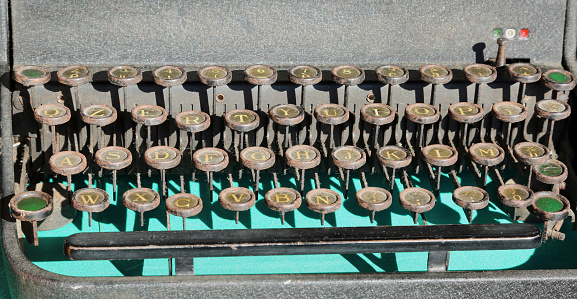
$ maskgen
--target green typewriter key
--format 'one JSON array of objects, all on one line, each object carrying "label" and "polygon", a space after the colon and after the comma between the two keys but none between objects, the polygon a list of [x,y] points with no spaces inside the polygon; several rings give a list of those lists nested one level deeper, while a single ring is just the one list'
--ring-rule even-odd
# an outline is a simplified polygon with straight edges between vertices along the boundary
[{"label": "green typewriter key", "polygon": [[160,202],[160,198],[159,194],[155,191],[151,189],[147,188],[135,188],[125,192],[123,195],[123,203],[127,208],[136,212],[140,214],[140,225],[144,227],[144,212],[153,210],[159,206]]},{"label": "green typewriter key", "polygon": [[[44,104],[35,109],[34,114],[35,120],[41,124],[49,126],[52,136],[52,149],[53,153],[59,152],[59,135],[57,134],[56,127],[57,125],[61,125],[67,123],[71,118],[71,113],[69,109],[65,106],[57,104]],[[45,138],[43,138],[42,144],[43,150],[45,153],[46,149],[44,142]]]},{"label": "green typewriter key", "polygon": [[341,171],[342,176],[342,169],[345,169],[345,176],[341,178],[345,185],[344,191],[345,199],[348,195],[349,186],[350,180],[350,171],[358,169],[365,165],[366,161],[366,155],[364,151],[357,147],[353,146],[341,146],[332,150],[331,155],[332,160],[335,166],[337,166]]},{"label": "green typewriter key", "polygon": [[567,118],[571,113],[571,109],[568,103],[561,101],[549,99],[545,99],[537,102],[534,108],[537,115],[539,117],[547,119],[549,122],[548,134],[549,136],[548,141],[550,152],[555,153],[553,139],[554,129],[554,125],[556,121],[562,120]]},{"label": "green typewriter key", "polygon": [[409,211],[413,212],[413,218],[414,224],[417,224],[419,215],[421,215],[423,220],[424,224],[428,224],[427,223],[423,213],[430,211],[435,205],[435,197],[433,193],[428,190],[421,188],[413,187],[408,188],[400,192],[399,197],[399,202],[403,208]]},{"label": "green typewriter key", "polygon": [[557,100],[567,101],[568,97],[568,92],[576,87],[576,83],[575,76],[570,72],[560,69],[554,69],[545,72],[542,76],[543,82],[547,87],[553,90],[557,91]]},{"label": "green typewriter key", "polygon": [[342,124],[349,120],[349,110],[343,106],[335,104],[323,104],[316,107],[314,111],[316,119],[320,122],[329,125],[330,129],[328,139],[330,139],[330,148],[334,148],[335,146],[334,126]]},{"label": "green typewriter key", "polygon": [[162,194],[165,199],[167,195],[166,174],[166,170],[172,169],[180,164],[181,160],[181,154],[179,150],[175,148],[167,146],[156,146],[150,148],[145,151],[144,156],[145,162],[151,167],[160,170],[161,175],[162,189]]},{"label": "green typewriter key", "polygon": [[241,109],[236,109],[228,112],[224,115],[226,126],[232,130],[239,133],[240,137],[240,141],[236,145],[240,152],[245,146],[249,146],[247,137],[245,145],[245,135],[246,133],[256,129],[260,123],[260,119],[257,113],[253,111],[249,110]]},{"label": "green typewriter key", "polygon": [[256,197],[254,193],[247,188],[239,187],[230,187],[223,190],[219,193],[218,200],[222,207],[228,210],[235,212],[235,223],[238,224],[239,222],[239,213],[242,211],[246,211],[253,207],[255,203]]},{"label": "green typewriter key", "polygon": [[519,91],[518,96],[518,102],[524,101],[526,90],[526,84],[536,82],[540,79],[541,75],[541,69],[534,65],[526,63],[515,63],[507,66],[508,71],[511,78],[520,83]]},{"label": "green typewriter key", "polygon": [[432,64],[422,66],[419,70],[421,76],[421,80],[428,83],[432,84],[430,102],[431,105],[436,106],[436,99],[435,97],[437,85],[443,85],[451,81],[453,76],[452,70],[442,65]]},{"label": "green typewriter key", "polygon": [[507,127],[503,137],[504,143],[506,147],[510,147],[511,142],[510,138],[511,134],[512,124],[521,122],[525,120],[527,116],[527,110],[525,106],[521,104],[513,102],[498,102],[493,105],[492,110],[496,118],[505,123],[507,123]]},{"label": "green typewriter key", "polygon": [[12,212],[13,217],[21,221],[31,222],[33,230],[33,243],[36,247],[39,245],[38,236],[37,222],[45,219],[52,213],[53,205],[51,196],[43,192],[37,191],[26,191],[14,196],[10,201],[9,205]]},{"label": "green typewriter key", "polygon": [[109,146],[103,148],[99,150],[95,153],[95,161],[101,168],[105,169],[112,170],[113,178],[113,187],[114,197],[116,200],[117,184],[117,171],[125,168],[129,166],[132,162],[132,156],[131,152],[127,149],[122,147],[114,146]]},{"label": "green typewriter key", "polygon": [[568,216],[574,217],[574,213],[570,210],[570,204],[567,198],[557,193],[546,191],[543,191],[534,193],[534,199],[530,207],[530,211],[538,218],[545,222],[543,228],[545,232],[543,238],[544,241],[549,238],[560,240],[564,240],[565,234],[560,232],[564,219]]},{"label": "green typewriter key", "polygon": [[[203,207],[203,203],[201,199],[197,196],[192,194],[186,193],[179,193],[171,196],[166,199],[166,209],[168,213],[178,217],[182,217],[183,225],[183,230],[186,230],[186,218],[195,216],[201,212]],[[167,224],[168,230],[170,230],[170,218],[167,213]]]},{"label": "green typewriter key", "polygon": [[365,79],[365,74],[364,70],[356,66],[348,65],[341,65],[333,68],[331,72],[333,81],[338,84],[344,85],[344,95],[343,106],[348,109],[349,86],[355,86],[362,83]]},{"label": "green typewriter key", "polygon": [[43,85],[49,81],[51,77],[50,73],[44,68],[36,66],[24,66],[17,68],[14,72],[14,77],[16,81],[26,87],[30,87],[30,105],[32,110],[36,109],[37,105],[35,97],[35,86],[39,85]]},{"label": "green typewriter key", "polygon": [[304,192],[305,176],[305,170],[315,168],[320,164],[321,160],[321,155],[319,151],[315,148],[311,146],[305,145],[297,145],[289,148],[285,151],[285,158],[288,166],[293,167],[297,170],[301,170],[300,177],[300,187],[301,193]]},{"label": "green typewriter key", "polygon": [[288,188],[281,188],[277,187],[268,191],[265,195],[265,203],[270,209],[281,213],[281,224],[284,225],[285,219],[285,213],[293,211],[299,208],[302,202],[302,198],[300,193],[294,189]]},{"label": "green typewriter key", "polygon": [[296,84],[301,85],[301,108],[306,110],[305,105],[306,87],[310,85],[314,85],[318,83],[322,80],[322,72],[316,67],[309,65],[299,65],[301,66],[296,66],[289,69],[289,75],[290,81]]},{"label": "green typewriter key", "polygon": [[218,148],[203,148],[196,151],[193,156],[193,162],[196,168],[202,171],[206,172],[209,185],[209,189],[212,193],[213,189],[213,172],[218,172],[224,169],[228,166],[229,162],[229,158],[227,153],[223,150]]},{"label": "green typewriter key", "polygon": [[393,122],[395,118],[396,114],[395,110],[389,106],[384,104],[378,103],[371,103],[363,106],[360,111],[362,120],[366,123],[371,124],[373,127],[372,133],[373,143],[373,149],[376,150],[379,146],[379,132],[380,126],[389,124]]},{"label": "green typewriter key", "polygon": [[[91,138],[91,143],[90,148],[92,149],[94,145],[93,136],[96,135],[97,150],[101,148],[102,140],[102,127],[106,126],[113,123],[117,120],[117,112],[115,108],[111,106],[107,105],[91,105],[86,107],[81,110],[81,117],[83,121],[91,126],[90,134]],[[96,133],[95,135],[91,127],[96,126]]]},{"label": "green typewriter key", "polygon": [[402,84],[408,81],[409,77],[409,72],[404,68],[400,66],[394,65],[384,65],[378,67],[375,71],[379,80],[380,81],[388,85],[387,105],[391,105],[392,100],[392,96],[393,86],[397,85]]},{"label": "green typewriter key", "polygon": [[99,213],[105,210],[109,206],[110,202],[109,196],[104,190],[97,188],[85,188],[75,191],[72,197],[72,203],[73,207],[80,211],[89,212],[89,226],[93,225],[92,224],[92,213]]},{"label": "green typewriter key", "polygon": [[254,65],[247,67],[244,71],[245,80],[249,82],[250,84],[257,85],[257,110],[260,110],[261,102],[261,89],[262,85],[271,85],[275,83],[277,79],[278,75],[276,70],[270,66],[266,65]]},{"label": "green typewriter key", "polygon": [[232,72],[228,69],[224,67],[220,66],[209,66],[201,69],[197,72],[198,77],[201,82],[206,85],[212,87],[212,114],[216,114],[216,106],[217,100],[216,87],[221,86],[227,85],[231,81],[232,77]]},{"label": "green typewriter key", "polygon": [[487,186],[487,180],[489,168],[491,166],[495,166],[503,162],[505,157],[505,154],[502,148],[495,144],[491,143],[478,143],[471,146],[468,152],[471,159],[474,163],[479,164],[483,166],[483,186]]},{"label": "green typewriter key", "polygon": [[275,163],[275,155],[273,151],[267,148],[261,147],[249,147],[241,151],[240,156],[241,163],[248,168],[256,171],[255,177],[255,185],[254,189],[257,193],[259,189],[260,173],[261,170],[265,170],[271,168]]},{"label": "green typewriter key", "polygon": [[474,210],[479,210],[484,208],[488,205],[489,201],[489,195],[484,189],[472,186],[464,186],[458,188],[454,190],[453,195],[453,201],[459,206],[464,209],[469,223],[473,222],[472,221],[472,214]]},{"label": "green typewriter key", "polygon": [[553,192],[558,193],[560,192],[560,184],[566,180],[568,176],[568,170],[565,164],[557,160],[548,160],[543,163],[533,168],[533,171],[537,180],[543,183],[553,185]]},{"label": "green typewriter key", "polygon": [[446,167],[451,166],[457,162],[458,158],[458,154],[456,150],[452,147],[446,145],[437,144],[433,145],[430,145],[422,149],[422,156],[425,162],[436,167],[437,172],[435,176],[436,186],[436,190],[439,191],[440,187],[441,173],[442,167]]},{"label": "green typewriter key", "polygon": [[532,173],[535,166],[542,164],[549,159],[549,152],[548,148],[543,145],[539,143],[531,142],[522,142],[514,145],[514,153],[518,160],[525,164],[530,166],[527,187],[530,187],[531,183]]},{"label": "green typewriter key", "polygon": [[67,191],[70,192],[72,183],[71,178],[72,175],[80,173],[86,169],[87,165],[87,161],[84,155],[80,153],[72,151],[62,151],[51,156],[49,160],[49,164],[51,169],[54,173],[62,175],[67,177]]},{"label": "green typewriter key", "polygon": [[132,109],[131,114],[132,119],[135,123],[146,126],[147,130],[147,134],[146,139],[147,149],[152,147],[152,143],[151,130],[151,126],[155,126],[159,125],[163,123],[167,120],[167,113],[165,109],[159,106],[153,105],[138,105]]},{"label": "green typewriter key", "polygon": [[[121,109],[124,113],[128,112],[127,87],[139,83],[142,79],[142,74],[141,70],[136,67],[127,65],[116,66],[109,69],[107,74],[109,81],[113,84],[121,87],[122,91],[122,105]],[[125,133],[125,143],[129,139],[129,135],[131,131],[132,125],[127,121],[129,120],[123,118],[123,129]],[[129,144],[124,144],[125,148],[129,146]]]},{"label": "green typewriter key", "polygon": [[491,83],[495,81],[497,77],[497,70],[492,66],[484,64],[471,64],[464,67],[464,71],[465,75],[469,81],[476,84],[476,87],[474,101],[475,104],[479,103],[481,96],[481,90],[482,84],[486,84]]},{"label": "green typewriter key", "polygon": [[321,225],[324,225],[325,217],[326,213],[332,213],[339,209],[342,203],[341,196],[336,192],[332,190],[324,188],[319,188],[311,190],[307,193],[305,197],[306,201],[306,206],[311,210],[321,214]]},{"label": "green typewriter key", "polygon": [[[290,135],[290,127],[300,124],[304,120],[305,116],[304,109],[296,105],[288,104],[279,104],[274,106],[269,109],[269,117],[276,123],[285,127],[284,146],[285,149],[292,146],[292,139]],[[277,141],[281,139],[277,137]],[[279,148],[281,148],[280,145],[279,143]]]},{"label": "green typewriter key", "polygon": [[356,192],[356,200],[359,205],[369,211],[370,211],[370,222],[374,224],[375,213],[387,209],[391,206],[392,202],[392,196],[390,192],[382,188],[374,187],[365,187]]},{"label": "green typewriter key", "polygon": [[533,201],[533,191],[529,188],[523,185],[517,184],[506,184],[508,185],[503,185],[498,188],[498,193],[500,201],[505,205],[514,208],[513,220],[517,220],[518,216],[518,208],[525,208],[531,205]]},{"label": "green typewriter key", "polygon": [[397,169],[401,169],[410,165],[412,159],[412,155],[410,151],[404,148],[393,145],[385,146],[379,149],[377,153],[377,157],[382,166],[385,167],[384,170],[386,173],[387,168],[391,168],[392,172],[389,178],[389,182],[390,190],[393,190],[394,186],[395,176]]}]

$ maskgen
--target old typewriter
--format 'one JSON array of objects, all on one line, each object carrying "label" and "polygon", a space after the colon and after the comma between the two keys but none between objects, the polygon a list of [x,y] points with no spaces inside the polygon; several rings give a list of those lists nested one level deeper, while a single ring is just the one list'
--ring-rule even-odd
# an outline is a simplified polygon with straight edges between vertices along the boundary
[{"label": "old typewriter", "polygon": [[294,1],[105,1],[97,5],[91,2],[25,1],[0,1],[2,62],[1,106],[2,234],[3,257],[13,297],[314,297],[422,297],[567,296],[577,285],[577,234],[573,229],[576,187],[571,113],[576,81],[577,1]]}]

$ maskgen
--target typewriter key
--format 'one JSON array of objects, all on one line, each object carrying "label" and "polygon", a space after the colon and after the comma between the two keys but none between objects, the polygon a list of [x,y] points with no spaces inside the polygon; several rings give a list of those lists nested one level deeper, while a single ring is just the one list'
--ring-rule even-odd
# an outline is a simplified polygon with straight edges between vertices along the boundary
[{"label": "typewriter key", "polygon": [[259,190],[260,171],[265,170],[270,168],[274,165],[275,161],[275,156],[274,152],[267,148],[261,147],[249,147],[241,151],[240,156],[241,163],[246,167],[256,171],[255,180],[255,191]]},{"label": "typewriter key", "polygon": [[111,68],[108,72],[108,78],[111,83],[118,86],[124,87],[135,84],[139,83],[142,79],[142,72],[137,68],[133,66],[125,65],[120,65]]},{"label": "typewriter key", "polygon": [[196,151],[193,155],[193,162],[196,168],[207,173],[207,179],[209,183],[210,191],[214,190],[213,189],[213,172],[217,172],[225,169],[228,165],[229,161],[228,154],[224,150],[217,148],[203,148]]},{"label": "typewriter key", "polygon": [[458,159],[458,155],[457,151],[453,148],[446,145],[437,144],[435,145],[430,145],[422,149],[422,155],[425,162],[429,164],[437,167],[437,171],[435,180],[436,182],[436,190],[440,190],[440,185],[441,173],[442,167],[452,166]]},{"label": "typewriter key", "polygon": [[495,68],[491,66],[484,64],[471,64],[464,67],[465,75],[470,82],[477,84],[485,84],[490,83],[496,80],[497,76],[497,72]]},{"label": "typewriter key", "polygon": [[362,83],[365,79],[365,74],[364,70],[356,66],[348,65],[342,65],[336,67],[332,69],[332,75],[333,81],[339,84],[344,85],[345,88],[344,93],[344,97],[343,106],[348,107],[349,90],[349,86],[354,86]]},{"label": "typewriter key", "polygon": [[256,198],[255,194],[247,188],[239,187],[230,187],[223,190],[219,193],[218,200],[221,205],[226,209],[235,212],[235,221],[237,225],[239,222],[239,212],[248,210],[254,206]]},{"label": "typewriter key", "polygon": [[153,210],[160,205],[160,198],[159,194],[155,191],[151,189],[147,188],[135,188],[125,192],[123,195],[123,202],[125,206],[129,209],[134,211],[140,213],[140,225],[143,226],[144,224],[144,212]]},{"label": "typewriter key", "polygon": [[207,114],[201,111],[185,111],[176,115],[175,120],[177,127],[181,130],[187,132],[195,133],[204,131],[209,127],[211,123],[210,118]]},{"label": "typewriter key", "polygon": [[[59,137],[56,131],[56,126],[61,125],[68,122],[71,118],[71,114],[70,110],[66,106],[55,104],[44,104],[35,109],[34,114],[35,120],[41,124],[49,126],[52,136],[52,147],[53,153],[57,153],[59,150]],[[43,152],[45,149],[44,142],[45,138],[43,138],[42,142]]]},{"label": "typewriter key", "polygon": [[131,110],[131,117],[134,122],[142,125],[146,126],[147,130],[146,143],[148,148],[152,147],[151,126],[155,126],[164,123],[167,119],[167,113],[165,109],[159,106],[153,105],[138,105]]},{"label": "typewriter key", "polygon": [[342,106],[335,104],[323,104],[316,107],[314,111],[316,119],[320,122],[326,124],[330,125],[330,129],[328,139],[330,139],[329,144],[331,148],[335,148],[334,132],[334,126],[347,122],[349,118],[349,110]]},{"label": "typewriter key", "polygon": [[484,117],[484,111],[481,106],[472,103],[462,102],[454,103],[449,106],[449,114],[451,118],[460,123],[468,124],[472,124],[481,121]]},{"label": "typewriter key", "polygon": [[259,126],[260,122],[260,118],[256,112],[250,110],[240,109],[236,109],[228,112],[224,115],[226,125],[232,130],[238,132],[240,136],[240,141],[236,144],[241,151],[245,146],[249,146],[247,137],[245,145],[245,133],[251,131],[255,129]]},{"label": "typewriter key", "polygon": [[109,146],[101,149],[96,152],[95,157],[95,161],[100,167],[105,169],[112,170],[113,176],[113,188],[115,195],[117,191],[117,171],[125,168],[132,163],[132,156],[131,152],[127,149],[122,147],[114,146]]},{"label": "typewriter key", "polygon": [[320,164],[321,160],[321,155],[319,151],[315,148],[311,146],[305,145],[297,145],[289,148],[285,151],[285,158],[288,166],[293,167],[298,170],[301,170],[300,181],[301,179],[300,186],[301,192],[304,192],[305,174],[305,169],[310,169],[316,167]]},{"label": "typewriter key", "polygon": [[390,105],[392,100],[392,96],[393,86],[405,83],[409,78],[409,72],[404,68],[400,66],[394,65],[384,65],[378,67],[375,71],[379,80],[380,81],[388,85],[388,89],[387,104]]},{"label": "typewriter key", "polygon": [[[195,216],[200,213],[203,207],[202,200],[197,196],[192,194],[184,193],[179,193],[171,196],[166,199],[166,208],[167,212],[175,216],[183,218],[183,230],[186,230],[186,218]],[[168,221],[167,225],[170,231],[170,217],[167,217]]]},{"label": "typewriter key", "polygon": [[261,96],[261,85],[271,85],[275,83],[277,79],[278,75],[276,70],[270,66],[266,65],[253,65],[246,68],[244,72],[245,80],[254,85],[257,85],[257,110],[260,110]]},{"label": "typewriter key", "polygon": [[397,169],[401,169],[411,164],[412,159],[412,155],[410,151],[404,148],[393,145],[385,146],[378,150],[377,157],[382,165],[388,168],[392,168],[392,173],[390,177],[389,186],[390,184],[390,190],[392,190],[394,185],[395,175]]},{"label": "typewriter key", "polygon": [[529,175],[528,180],[527,187],[530,187],[533,168],[537,165],[543,164],[549,157],[549,150],[543,145],[539,143],[531,142],[522,142],[514,145],[514,153],[518,160],[525,164],[530,166]]},{"label": "typewriter key", "polygon": [[432,124],[436,122],[440,119],[440,114],[438,109],[434,106],[426,104],[417,103],[415,104],[411,104],[407,106],[405,110],[405,114],[409,120],[422,125],[425,124]]},{"label": "typewriter key", "polygon": [[[564,240],[565,236],[564,234],[559,232],[565,218],[571,214],[573,214],[570,209],[570,204],[566,197],[554,192],[544,191],[539,192],[535,192],[533,201],[529,208],[532,213],[538,218],[545,221],[544,226],[544,234],[543,239],[546,240],[550,237],[554,239]],[[549,221],[553,223],[553,225],[549,225]]]},{"label": "typewriter key", "polygon": [[548,160],[543,163],[533,168],[533,171],[537,180],[546,184],[550,184],[554,185],[553,191],[558,193],[560,188],[559,184],[563,182],[567,179],[568,175],[568,170],[564,163],[557,160]]},{"label": "typewriter key", "polygon": [[527,115],[527,111],[525,106],[521,104],[513,102],[498,102],[493,105],[492,110],[495,117],[503,122],[507,123],[507,127],[503,138],[506,146],[508,147],[510,143],[510,139],[512,124],[520,122],[526,119]]},{"label": "typewriter key", "polygon": [[395,119],[396,113],[390,106],[384,104],[378,103],[374,103],[365,105],[361,109],[361,117],[363,120],[365,122],[373,125],[373,132],[372,136],[373,142],[373,148],[377,149],[379,145],[378,140],[378,133],[381,125],[386,125],[391,123]]},{"label": "typewriter key", "polygon": [[102,127],[114,123],[117,119],[117,112],[115,108],[111,106],[105,105],[92,105],[82,109],[80,114],[83,121],[91,126],[91,130],[90,134],[91,138],[91,143],[90,148],[92,149],[94,145],[93,139],[94,133],[92,130],[92,126],[96,126],[97,149],[101,149],[102,137],[102,132],[101,134]]},{"label": "typewriter key", "polygon": [[324,188],[319,188],[309,191],[306,195],[306,206],[311,210],[317,212],[321,214],[321,225],[324,225],[325,214],[334,212],[340,208],[341,204],[341,199],[340,195],[336,192],[332,190]]},{"label": "typewriter key", "polygon": [[49,81],[51,77],[50,73],[44,68],[36,66],[24,66],[17,68],[14,72],[14,77],[16,81],[24,86],[28,87],[32,87],[37,85],[41,85],[45,84]]},{"label": "typewriter key", "polygon": [[285,219],[285,213],[293,211],[300,207],[302,200],[301,194],[297,191],[293,189],[289,188],[277,188],[272,189],[265,194],[265,202],[267,206],[272,210],[277,211],[281,213],[281,224],[284,225]]},{"label": "typewriter key", "polygon": [[79,173],[85,170],[87,166],[87,161],[84,155],[80,153],[72,151],[62,151],[51,156],[49,160],[49,164],[51,169],[54,173],[62,175],[67,177],[67,189],[70,193],[72,184],[71,180],[71,176]]},{"label": "typewriter key", "polygon": [[547,99],[539,101],[535,104],[535,111],[539,117],[540,117],[555,121],[562,120],[568,117],[571,113],[571,109],[568,103],[556,100],[550,99]]},{"label": "typewriter key", "polygon": [[103,211],[108,207],[110,202],[108,194],[104,190],[97,188],[85,188],[75,191],[72,197],[72,203],[73,207],[80,211],[89,212],[89,226],[93,225],[92,224],[92,213],[99,213]]},{"label": "typewriter key", "polygon": [[52,212],[53,206],[52,201],[52,197],[46,193],[38,191],[26,191],[14,196],[10,201],[9,205],[12,212],[13,217],[21,221],[31,222],[33,231],[33,243],[36,247],[39,245],[38,236],[37,222],[46,219]]},{"label": "typewriter key", "polygon": [[301,106],[304,110],[305,104],[306,86],[318,84],[322,79],[322,72],[317,68],[313,66],[309,65],[299,65],[301,66],[296,66],[289,69],[289,75],[290,81],[296,84],[301,85]]},{"label": "typewriter key", "polygon": [[216,87],[226,85],[231,82],[232,76],[232,72],[228,69],[224,67],[220,66],[210,66],[200,69],[197,73],[198,77],[201,82],[206,85],[212,87],[212,99],[213,97],[212,106],[212,113],[215,114],[216,100]]},{"label": "typewriter key", "polygon": [[[269,117],[276,123],[285,127],[284,149],[292,146],[291,135],[290,137],[289,127],[296,125],[300,123],[304,120],[305,114],[303,108],[296,105],[288,104],[279,104],[270,108],[269,113]],[[304,85],[303,88],[304,91]]]},{"label": "typewriter key", "polygon": [[355,170],[361,168],[366,162],[366,155],[364,151],[357,147],[353,146],[341,146],[332,150],[331,155],[332,160],[335,166],[345,170],[345,177],[341,179],[345,182],[345,191],[344,193],[346,198],[348,193],[350,180],[350,170]]},{"label": "typewriter key", "polygon": [[[417,224],[419,215],[429,211],[434,207],[435,203],[435,197],[433,193],[428,190],[421,188],[413,187],[408,188],[400,192],[399,197],[399,201],[402,207],[409,211],[413,212],[415,214],[413,216],[414,224]],[[423,214],[423,222],[427,224]]]},{"label": "typewriter key", "polygon": [[472,221],[472,214],[473,210],[477,210],[485,208],[489,202],[489,196],[487,192],[483,189],[477,187],[469,186],[464,186],[458,188],[454,190],[453,195],[453,200],[456,204],[464,209],[468,220],[470,224]]},{"label": "typewriter key", "polygon": [[486,186],[487,184],[488,171],[490,166],[494,166],[499,164],[504,161],[505,155],[503,149],[495,144],[491,143],[479,143],[472,145],[469,149],[469,155],[472,161],[478,164],[483,165],[483,185]]},{"label": "typewriter key", "polygon": [[370,217],[371,223],[374,223],[375,213],[386,209],[390,207],[392,202],[392,196],[390,192],[384,189],[375,187],[365,187],[356,192],[356,200],[359,205],[364,208],[371,212]]},{"label": "typewriter key", "polygon": [[515,184],[511,184],[509,185],[503,185],[498,188],[498,193],[500,201],[505,205],[514,208],[513,220],[517,220],[518,216],[517,214],[518,208],[525,208],[532,204],[533,198],[533,191],[529,188],[523,185]]},{"label": "typewriter key", "polygon": [[507,66],[509,74],[515,81],[520,82],[518,101],[519,102],[523,101],[525,97],[526,87],[526,83],[532,83],[538,81],[541,76],[541,71],[539,67],[526,63],[515,63]]},{"label": "typewriter key", "polygon": [[86,84],[91,82],[93,77],[93,73],[88,67],[81,65],[74,65],[70,66],[60,69],[57,73],[57,77],[59,82],[65,85],[76,87],[80,85]]},{"label": "typewriter key", "polygon": [[155,83],[164,87],[169,87],[181,85],[186,81],[187,77],[186,71],[182,68],[177,66],[163,66],[156,69],[152,72]]},{"label": "typewriter key", "polygon": [[161,174],[162,190],[163,197],[166,197],[167,193],[166,178],[166,170],[173,168],[179,165],[181,161],[181,155],[180,151],[175,148],[166,146],[157,146],[149,148],[145,151],[144,156],[145,161],[149,166],[159,170]]},{"label": "typewriter key", "polygon": [[436,89],[437,85],[442,85],[447,83],[451,81],[453,76],[451,69],[441,65],[429,64],[430,65],[425,65],[420,68],[419,71],[421,75],[421,80],[432,84],[431,95],[431,99],[430,101],[431,105],[436,106],[436,101],[435,97]]},{"label": "typewriter key", "polygon": [[573,74],[567,71],[560,69],[554,69],[545,72],[542,74],[542,78],[545,85],[549,88],[556,91],[569,91],[575,88],[576,84],[575,78]]}]

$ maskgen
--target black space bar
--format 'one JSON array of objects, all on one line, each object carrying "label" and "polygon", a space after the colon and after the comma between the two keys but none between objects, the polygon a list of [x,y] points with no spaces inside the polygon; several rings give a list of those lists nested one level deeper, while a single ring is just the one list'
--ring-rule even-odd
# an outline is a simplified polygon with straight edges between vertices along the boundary
[{"label": "black space bar", "polygon": [[69,236],[64,242],[64,249],[66,256],[73,260],[100,260],[199,257],[234,256],[287,255],[312,254],[343,254],[395,252],[458,251],[481,250],[527,249],[540,247],[541,241],[541,232],[537,227],[529,224],[474,224],[468,225],[391,226],[269,229],[171,231],[88,233],[80,233]]}]

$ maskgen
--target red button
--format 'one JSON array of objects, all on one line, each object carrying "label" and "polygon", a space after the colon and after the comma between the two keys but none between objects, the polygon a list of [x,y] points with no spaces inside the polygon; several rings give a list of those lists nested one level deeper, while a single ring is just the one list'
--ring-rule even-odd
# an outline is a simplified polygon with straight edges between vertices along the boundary
[{"label": "red button", "polygon": [[521,29],[519,35],[520,33],[519,38],[522,39],[527,39],[529,36],[529,30],[527,29]]}]

